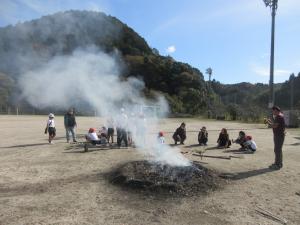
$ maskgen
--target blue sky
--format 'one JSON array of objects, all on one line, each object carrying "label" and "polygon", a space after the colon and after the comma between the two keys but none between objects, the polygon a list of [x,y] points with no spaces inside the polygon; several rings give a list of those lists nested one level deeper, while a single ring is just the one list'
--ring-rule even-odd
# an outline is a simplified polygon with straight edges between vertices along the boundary
[{"label": "blue sky", "polygon": [[[0,27],[37,18],[60,11],[75,9],[102,11],[119,19],[131,27],[138,33],[143,36],[151,47],[157,48],[162,55],[171,55],[175,60],[188,63],[204,72],[210,66],[213,70],[212,78],[225,83],[236,83],[244,81],[254,83],[269,83],[270,44],[271,18],[270,8],[266,8],[262,0],[169,0],[36,0],[0,0]],[[288,79],[291,73],[299,74],[300,70],[300,13],[300,0],[278,0],[278,8],[276,16],[275,61],[275,83],[282,82]],[[205,73],[205,79],[209,79]]]}]

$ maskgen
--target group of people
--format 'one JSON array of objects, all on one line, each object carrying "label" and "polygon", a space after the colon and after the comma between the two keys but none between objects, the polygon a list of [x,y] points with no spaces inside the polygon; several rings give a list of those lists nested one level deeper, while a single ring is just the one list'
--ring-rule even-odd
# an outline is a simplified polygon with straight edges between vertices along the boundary
[{"label": "group of people", "polygon": [[[133,132],[135,132],[135,136],[144,141],[145,141],[146,126],[143,114],[139,114],[139,121],[128,123],[128,117],[125,113],[125,111],[122,107],[119,117],[115,120],[111,117],[107,120],[107,127],[103,126],[97,134],[96,128],[90,128],[85,138],[95,144],[100,143],[114,143],[114,127],[116,127],[117,133],[117,145],[120,147],[123,141],[126,147],[134,142],[133,137]],[[283,168],[282,157],[282,148],[285,136],[285,123],[283,114],[278,106],[273,106],[272,109],[273,118],[264,120],[266,124],[273,129],[275,161],[269,168],[277,170]],[[244,131],[240,131],[238,137],[234,140],[230,140],[229,135],[226,128],[222,128],[222,129],[217,140],[217,148],[229,148],[233,142],[241,146],[240,150],[245,150],[253,153],[257,150],[257,146],[251,135],[247,135]],[[64,124],[66,132],[66,137],[68,144],[72,135],[73,142],[77,142],[76,137],[75,129],[77,125],[73,109],[70,109],[64,116]],[[172,136],[176,146],[178,143],[183,144],[186,139],[186,123],[182,123],[175,131]],[[54,118],[56,117],[51,112],[44,132],[49,134],[48,140],[51,145],[56,134],[56,131]],[[208,132],[205,126],[203,126],[198,133],[198,141],[199,145],[207,145],[208,139]],[[164,134],[160,131],[157,137],[158,143],[163,144],[165,143]],[[134,128],[138,131],[136,133],[132,127],[131,127],[134,124],[138,125]],[[131,119],[137,119],[132,116]]]},{"label": "group of people", "polygon": [[[240,151],[241,150],[248,150],[252,152],[255,152],[257,148],[256,144],[250,135],[246,135],[245,131],[240,131],[238,136],[236,140],[230,140],[229,135],[226,128],[222,128],[222,129],[217,140],[217,147],[220,148],[229,148],[233,142],[241,145]],[[185,123],[181,123],[181,124],[175,131],[172,137],[175,143],[176,146],[178,143],[183,144],[186,139],[186,125]],[[208,141],[208,132],[205,126],[203,126],[200,130],[198,134],[198,142],[200,146],[206,146]]]},{"label": "group of people", "polygon": [[107,126],[103,126],[101,130],[97,133],[98,140],[95,135],[93,135],[94,139],[89,135],[85,136],[88,141],[93,141],[93,143],[107,144],[105,143],[114,144],[114,134],[116,129],[117,137],[117,146],[120,148],[123,142],[126,147],[134,145],[137,140],[142,143],[145,142],[146,126],[146,120],[143,113],[136,114],[132,113],[129,117],[125,112],[125,109],[121,107],[120,114],[115,117],[116,118],[110,117],[107,120]]},{"label": "group of people", "polygon": [[[77,142],[76,137],[75,129],[77,125],[75,117],[74,111],[75,110],[71,109],[64,115],[64,124],[66,132],[66,137],[68,144],[70,140],[71,135],[73,139],[73,142]],[[49,134],[48,138],[48,142],[51,144],[53,144],[53,139],[54,139],[56,135],[56,131],[55,122],[54,120],[55,116],[53,113],[51,113],[47,116],[50,118],[48,118],[45,130],[45,134]]]}]

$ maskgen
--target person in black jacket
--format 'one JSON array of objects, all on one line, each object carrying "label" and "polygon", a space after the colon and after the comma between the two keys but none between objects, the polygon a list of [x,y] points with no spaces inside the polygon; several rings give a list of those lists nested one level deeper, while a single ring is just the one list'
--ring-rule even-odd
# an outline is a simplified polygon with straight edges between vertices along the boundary
[{"label": "person in black jacket", "polygon": [[239,149],[242,150],[246,149],[246,144],[247,140],[246,137],[246,133],[244,131],[240,131],[238,137],[234,140],[231,141],[234,143],[240,144],[241,148]]},{"label": "person in black jacket", "polygon": [[77,142],[76,139],[75,127],[77,126],[76,120],[75,118],[74,111],[75,110],[71,109],[64,115],[64,124],[66,131],[66,137],[68,144],[70,140],[70,133],[72,134],[73,142]]},{"label": "person in black jacket", "polygon": [[198,135],[198,139],[199,145],[207,145],[208,137],[208,133],[205,126],[203,126],[199,132]]},{"label": "person in black jacket", "polygon": [[173,135],[173,138],[175,142],[175,145],[177,145],[177,142],[180,142],[180,144],[184,144],[184,142],[186,138],[186,132],[185,123],[183,123],[180,125],[181,126],[177,128]]},{"label": "person in black jacket", "polygon": [[271,169],[280,170],[283,166],[282,151],[282,147],[284,142],[285,136],[285,123],[284,116],[281,111],[281,110],[278,106],[274,106],[273,105],[272,110],[274,121],[270,120],[272,119],[267,120],[268,125],[273,128],[273,138],[274,144],[275,162],[271,165],[268,167]]},{"label": "person in black jacket", "polygon": [[231,139],[230,141],[229,136],[226,128],[223,128],[220,133],[219,136],[218,141],[217,139],[218,147],[219,148],[229,148],[231,144]]}]

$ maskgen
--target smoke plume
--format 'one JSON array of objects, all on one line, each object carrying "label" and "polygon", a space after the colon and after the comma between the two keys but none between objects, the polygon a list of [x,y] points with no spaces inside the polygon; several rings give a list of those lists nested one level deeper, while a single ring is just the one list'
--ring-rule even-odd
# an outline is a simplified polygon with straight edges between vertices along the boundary
[{"label": "smoke plume", "polygon": [[156,112],[152,114],[151,118],[147,118],[147,114],[143,110],[143,106],[156,106],[151,109],[159,109],[161,115],[166,114],[168,110],[168,104],[162,96],[158,96],[156,100],[149,101],[143,97],[142,92],[144,88],[144,82],[136,78],[129,78],[125,80],[120,79],[121,72],[119,66],[120,59],[117,54],[113,55],[109,55],[101,51],[95,47],[90,47],[85,49],[77,49],[71,55],[57,56],[52,59],[38,68],[25,73],[20,77],[19,82],[22,92],[22,97],[26,99],[32,106],[39,108],[44,108],[48,107],[60,109],[65,109],[69,106],[75,105],[79,102],[87,103],[92,109],[96,109],[101,116],[112,116],[116,121],[120,112],[120,108],[124,108],[129,118],[128,129],[131,133],[134,141],[140,151],[156,161],[173,165],[179,165],[184,166],[189,165],[189,161],[180,154],[177,149],[172,149],[167,145],[162,145],[157,143],[155,131],[158,133],[158,120]]}]

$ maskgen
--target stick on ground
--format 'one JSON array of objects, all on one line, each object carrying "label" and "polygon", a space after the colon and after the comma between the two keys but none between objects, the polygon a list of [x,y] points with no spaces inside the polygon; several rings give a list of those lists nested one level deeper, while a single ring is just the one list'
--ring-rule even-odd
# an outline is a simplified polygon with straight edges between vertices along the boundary
[{"label": "stick on ground", "polygon": [[279,222],[283,224],[287,224],[287,220],[283,218],[281,218],[266,210],[262,208],[257,206],[256,212],[257,212],[265,217],[266,217],[275,221]]}]

